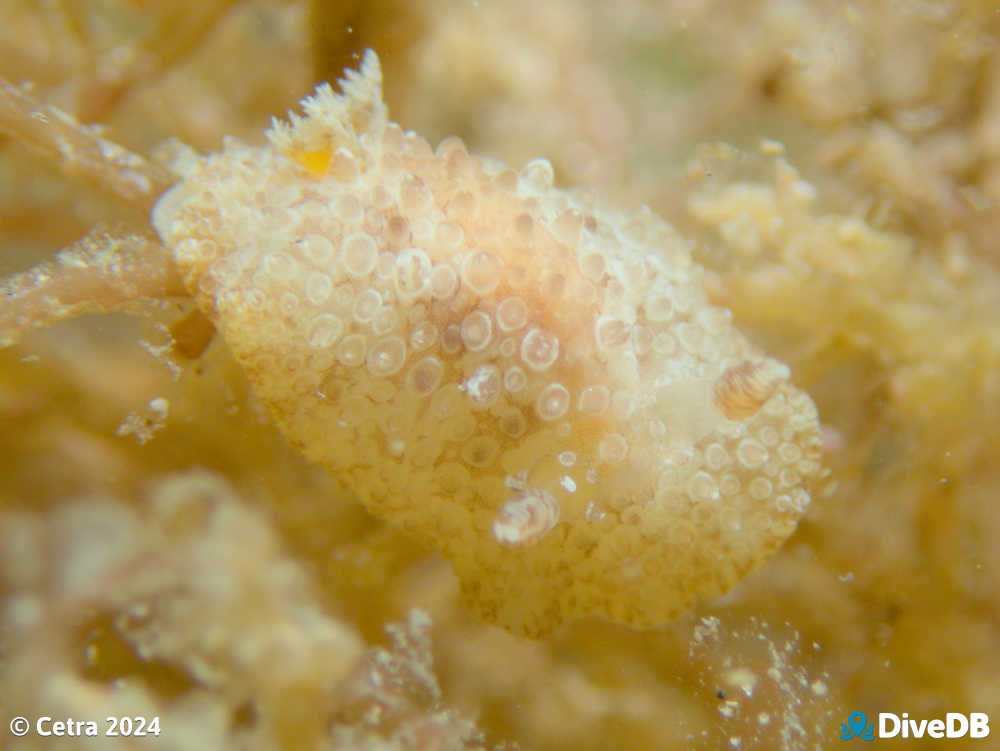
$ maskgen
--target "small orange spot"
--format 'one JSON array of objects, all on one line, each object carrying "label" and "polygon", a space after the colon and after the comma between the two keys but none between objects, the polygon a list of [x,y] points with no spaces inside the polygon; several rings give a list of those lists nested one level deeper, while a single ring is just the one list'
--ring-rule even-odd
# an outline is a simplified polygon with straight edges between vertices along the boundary
[{"label": "small orange spot", "polygon": [[329,148],[312,151],[293,151],[290,155],[293,160],[305,168],[310,172],[317,176],[323,176],[326,172],[333,152]]}]

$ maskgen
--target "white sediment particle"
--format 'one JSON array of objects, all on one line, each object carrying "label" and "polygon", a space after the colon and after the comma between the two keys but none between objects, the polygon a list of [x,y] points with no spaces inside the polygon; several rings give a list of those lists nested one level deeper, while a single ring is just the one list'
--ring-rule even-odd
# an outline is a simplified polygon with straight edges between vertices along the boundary
[{"label": "white sediment particle", "polygon": [[498,367],[491,365],[482,365],[474,371],[470,377],[464,382],[463,386],[471,401],[479,408],[485,408],[495,403],[499,397],[501,389],[501,381]]},{"label": "white sediment particle", "polygon": [[757,675],[749,669],[744,667],[739,667],[727,670],[722,673],[722,680],[729,686],[740,691],[748,697],[752,697],[758,680]]},{"label": "white sediment particle", "polygon": [[156,397],[149,402],[148,406],[151,416],[141,415],[135,411],[130,412],[116,429],[115,434],[121,437],[134,434],[140,445],[144,445],[153,439],[155,432],[164,428],[169,409],[169,401],[163,397]]},{"label": "white sediment particle", "polygon": [[156,397],[149,402],[149,407],[160,420],[166,419],[169,407],[169,401],[163,397]]}]

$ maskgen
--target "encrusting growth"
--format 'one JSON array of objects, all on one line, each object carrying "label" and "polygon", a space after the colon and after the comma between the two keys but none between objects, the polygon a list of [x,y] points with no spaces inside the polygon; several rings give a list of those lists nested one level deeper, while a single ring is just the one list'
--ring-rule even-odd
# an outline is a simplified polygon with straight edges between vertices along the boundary
[{"label": "encrusting growth", "polygon": [[789,368],[761,353],[733,328],[728,311],[709,305],[683,237],[647,210],[619,214],[590,192],[555,189],[551,164],[538,158],[515,172],[499,161],[468,154],[460,139],[448,138],[437,148],[388,120],[377,57],[369,50],[358,72],[348,71],[339,96],[326,84],[303,102],[304,115],[273,123],[266,148],[228,141],[222,152],[202,157],[182,154],[173,165],[181,180],[158,200],[152,222],[198,306],[214,322],[291,442],[344,480],[371,510],[434,546],[453,562],[468,605],[484,619],[525,635],[542,635],[575,616],[597,615],[635,626],[658,625],[679,615],[697,598],[722,594],[775,551],[794,529],[810,500],[806,482],[819,471],[819,426],[813,402],[791,384]]}]

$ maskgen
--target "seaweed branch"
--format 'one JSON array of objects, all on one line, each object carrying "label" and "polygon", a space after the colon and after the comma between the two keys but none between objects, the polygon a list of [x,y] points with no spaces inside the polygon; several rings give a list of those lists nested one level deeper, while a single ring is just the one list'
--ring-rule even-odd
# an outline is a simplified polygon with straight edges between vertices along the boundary
[{"label": "seaweed branch", "polygon": [[0,347],[11,346],[28,330],[47,326],[68,318],[88,313],[105,313],[170,297],[188,296],[171,256],[155,239],[145,234],[113,235],[103,231],[95,231],[58,254],[54,261],[45,262],[29,270],[9,277],[0,282]]},{"label": "seaweed branch", "polygon": [[158,196],[174,182],[174,178],[164,169],[141,156],[100,137],[94,130],[76,121],[73,117],[56,107],[38,102],[22,88],[0,78],[0,131],[30,146],[59,165],[66,174],[83,179],[146,213],[150,211]]}]

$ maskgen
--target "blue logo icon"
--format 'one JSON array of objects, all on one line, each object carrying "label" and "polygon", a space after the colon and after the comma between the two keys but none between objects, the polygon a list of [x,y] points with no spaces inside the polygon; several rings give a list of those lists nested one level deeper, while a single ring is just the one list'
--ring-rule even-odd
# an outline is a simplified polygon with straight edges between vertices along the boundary
[{"label": "blue logo icon", "polygon": [[868,723],[866,715],[862,712],[856,711],[850,714],[846,723],[841,723],[842,728],[841,733],[841,740],[847,740],[856,737],[866,741],[870,741],[874,740],[874,723]]}]

